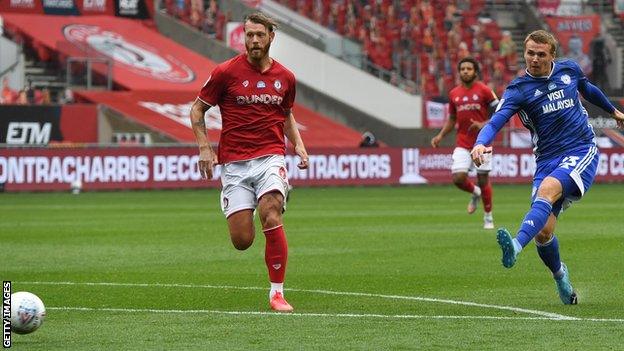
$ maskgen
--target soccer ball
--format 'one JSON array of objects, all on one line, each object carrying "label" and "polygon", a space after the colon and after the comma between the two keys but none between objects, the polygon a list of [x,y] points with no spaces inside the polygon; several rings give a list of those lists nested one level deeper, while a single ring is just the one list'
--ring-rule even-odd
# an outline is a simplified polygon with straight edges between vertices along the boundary
[{"label": "soccer ball", "polygon": [[14,293],[11,296],[11,330],[16,333],[21,334],[27,334],[33,332],[41,326],[46,315],[45,307],[41,299],[33,293],[23,291]]}]

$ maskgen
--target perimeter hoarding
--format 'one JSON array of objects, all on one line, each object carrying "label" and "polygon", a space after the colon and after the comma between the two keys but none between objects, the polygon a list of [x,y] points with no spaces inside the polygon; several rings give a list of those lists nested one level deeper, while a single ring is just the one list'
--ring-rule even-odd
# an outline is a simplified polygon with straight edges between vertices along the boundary
[{"label": "perimeter hoarding", "polygon": [[[216,168],[214,178],[210,180],[202,180],[197,168],[197,150],[191,147],[119,147],[115,148],[8,148],[0,149],[0,179],[5,191],[67,191],[74,180],[81,180],[84,190],[194,188],[219,187],[220,167]],[[451,149],[383,148],[321,148],[310,150],[310,168],[306,170],[297,169],[298,158],[290,154],[286,158],[288,177],[294,186],[406,185],[413,184],[450,184]],[[536,165],[529,149],[499,149],[494,154],[491,178],[494,183],[530,183]],[[596,182],[624,182],[624,149],[603,149]]]},{"label": "perimeter hoarding", "polygon": [[94,143],[98,142],[97,106],[89,104],[70,104],[66,105],[0,105],[0,144],[15,145],[43,145],[54,143]]}]

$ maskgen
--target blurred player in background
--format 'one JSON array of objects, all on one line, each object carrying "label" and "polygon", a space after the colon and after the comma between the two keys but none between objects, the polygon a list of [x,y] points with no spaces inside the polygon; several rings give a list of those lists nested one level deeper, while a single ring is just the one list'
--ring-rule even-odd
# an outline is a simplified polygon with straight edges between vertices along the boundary
[{"label": "blurred player in background", "polygon": [[[269,56],[269,51],[277,26],[275,21],[261,13],[255,13],[245,17],[244,24],[246,52],[217,66],[201,90],[191,109],[190,115],[193,129],[199,148],[199,169],[203,177],[212,179],[214,164],[223,164],[221,178],[222,183],[221,206],[227,220],[231,239],[235,249],[244,250],[252,245],[255,235],[253,216],[256,208],[266,237],[265,260],[271,284],[269,295],[269,305],[275,311],[288,312],[294,310],[284,298],[283,284],[286,270],[288,249],[282,219],[289,186],[285,164],[285,134],[300,158],[299,169],[308,168],[308,156],[291,111],[295,98],[295,79],[294,74]],[[206,135],[204,116],[209,107],[219,105],[222,117],[222,128],[217,156],[214,152]]]},{"label": "blurred player in background", "polygon": [[535,239],[538,253],[543,262],[552,272],[561,301],[565,304],[577,304],[577,295],[571,284],[567,267],[560,259],[558,240],[554,233],[558,215],[575,200],[579,200],[589,189],[593,182],[599,159],[599,153],[595,143],[595,135],[589,122],[587,112],[580,102],[579,92],[588,101],[611,114],[620,128],[624,127],[624,114],[614,108],[602,91],[589,82],[576,62],[569,60],[555,60],[558,42],[551,33],[541,30],[530,33],[525,40],[524,56],[527,68],[525,76],[517,78],[509,84],[496,111],[489,122],[480,132],[472,152],[473,161],[478,165],[489,151],[487,145],[491,143],[497,133],[514,114],[518,113],[523,123],[532,135],[537,166],[534,176],[531,208],[524,218],[514,239],[505,228],[498,229],[497,240],[502,250],[502,264],[509,269],[515,264],[518,255],[531,240]]},{"label": "blurred player in background", "polygon": [[468,177],[468,172],[475,166],[470,156],[470,151],[476,139],[477,135],[488,119],[490,112],[498,103],[497,95],[486,85],[478,80],[479,64],[475,59],[466,56],[458,64],[458,70],[461,80],[461,84],[452,89],[449,93],[450,104],[449,113],[449,118],[436,136],[432,138],[431,144],[434,148],[438,147],[441,140],[457,126],[456,146],[452,156],[453,160],[452,171],[453,182],[458,188],[471,194],[471,198],[467,208],[468,213],[471,214],[475,212],[480,198],[482,198],[484,209],[484,229],[494,229],[494,225],[492,213],[492,189],[488,175],[491,170],[491,162],[485,162],[477,168],[478,185],[474,184]]}]

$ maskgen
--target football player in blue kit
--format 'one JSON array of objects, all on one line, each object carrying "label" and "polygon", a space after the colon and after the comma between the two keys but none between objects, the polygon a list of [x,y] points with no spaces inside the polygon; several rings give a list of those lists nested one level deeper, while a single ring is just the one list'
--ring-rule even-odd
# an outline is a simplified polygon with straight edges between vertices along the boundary
[{"label": "football player in blue kit", "polygon": [[515,237],[502,227],[497,233],[497,240],[502,250],[502,264],[509,269],[514,265],[520,252],[531,240],[535,240],[539,256],[553,274],[560,299],[565,304],[577,304],[577,296],[571,284],[568,269],[560,259],[558,239],[554,234],[557,217],[572,201],[579,200],[589,189],[595,177],[599,156],[592,127],[589,123],[587,112],[581,103],[579,93],[588,101],[609,113],[617,122],[618,128],[624,128],[624,114],[615,108],[600,89],[587,80],[578,64],[570,60],[555,60],[558,42],[551,33],[541,30],[529,34],[524,41],[524,56],[527,68],[524,76],[516,78],[509,84],[492,117],[480,132],[471,153],[475,164],[481,164],[485,155],[492,150],[488,146],[496,134],[516,112],[532,136],[537,167],[534,175],[531,208],[525,216]]}]

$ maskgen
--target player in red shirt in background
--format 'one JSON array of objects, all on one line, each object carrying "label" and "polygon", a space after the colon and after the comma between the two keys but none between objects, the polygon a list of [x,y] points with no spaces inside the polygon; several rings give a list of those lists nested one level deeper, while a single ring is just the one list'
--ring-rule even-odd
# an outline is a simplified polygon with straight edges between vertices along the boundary
[{"label": "player in red shirt in background", "polygon": [[[275,311],[288,312],[294,310],[284,298],[283,285],[287,260],[287,243],[283,227],[282,216],[289,186],[284,158],[285,152],[284,133],[300,158],[299,169],[308,168],[308,156],[291,111],[295,97],[295,79],[294,74],[269,56],[270,45],[274,38],[277,25],[275,21],[261,13],[255,13],[245,17],[244,24],[246,52],[218,65],[205,83],[191,109],[190,115],[193,129],[199,148],[199,170],[203,177],[211,179],[215,164],[222,164],[221,180],[222,184],[221,207],[227,219],[231,240],[236,249],[245,250],[253,243],[255,235],[253,219],[256,208],[258,213],[266,239],[265,258],[271,284],[269,296],[270,307]],[[222,118],[222,128],[217,156],[214,152],[206,135],[204,116],[209,107],[219,105]]]},{"label": "player in red shirt in background", "polygon": [[[485,163],[478,167],[473,163],[470,152],[479,132],[488,120],[492,110],[498,103],[498,99],[495,93],[481,81],[477,80],[479,72],[479,63],[471,57],[465,57],[458,64],[458,71],[460,75],[461,83],[449,92],[450,105],[449,112],[449,118],[441,130],[431,141],[433,148],[437,147],[442,139],[457,126],[456,147],[453,153],[452,175],[454,184],[460,189],[472,194],[467,210],[470,215],[475,212],[480,198],[482,198],[484,207],[484,229],[494,229],[494,225],[492,213],[492,189],[488,176],[491,166],[490,162]],[[477,170],[478,186],[473,183],[468,177],[468,173],[474,166]]]}]

